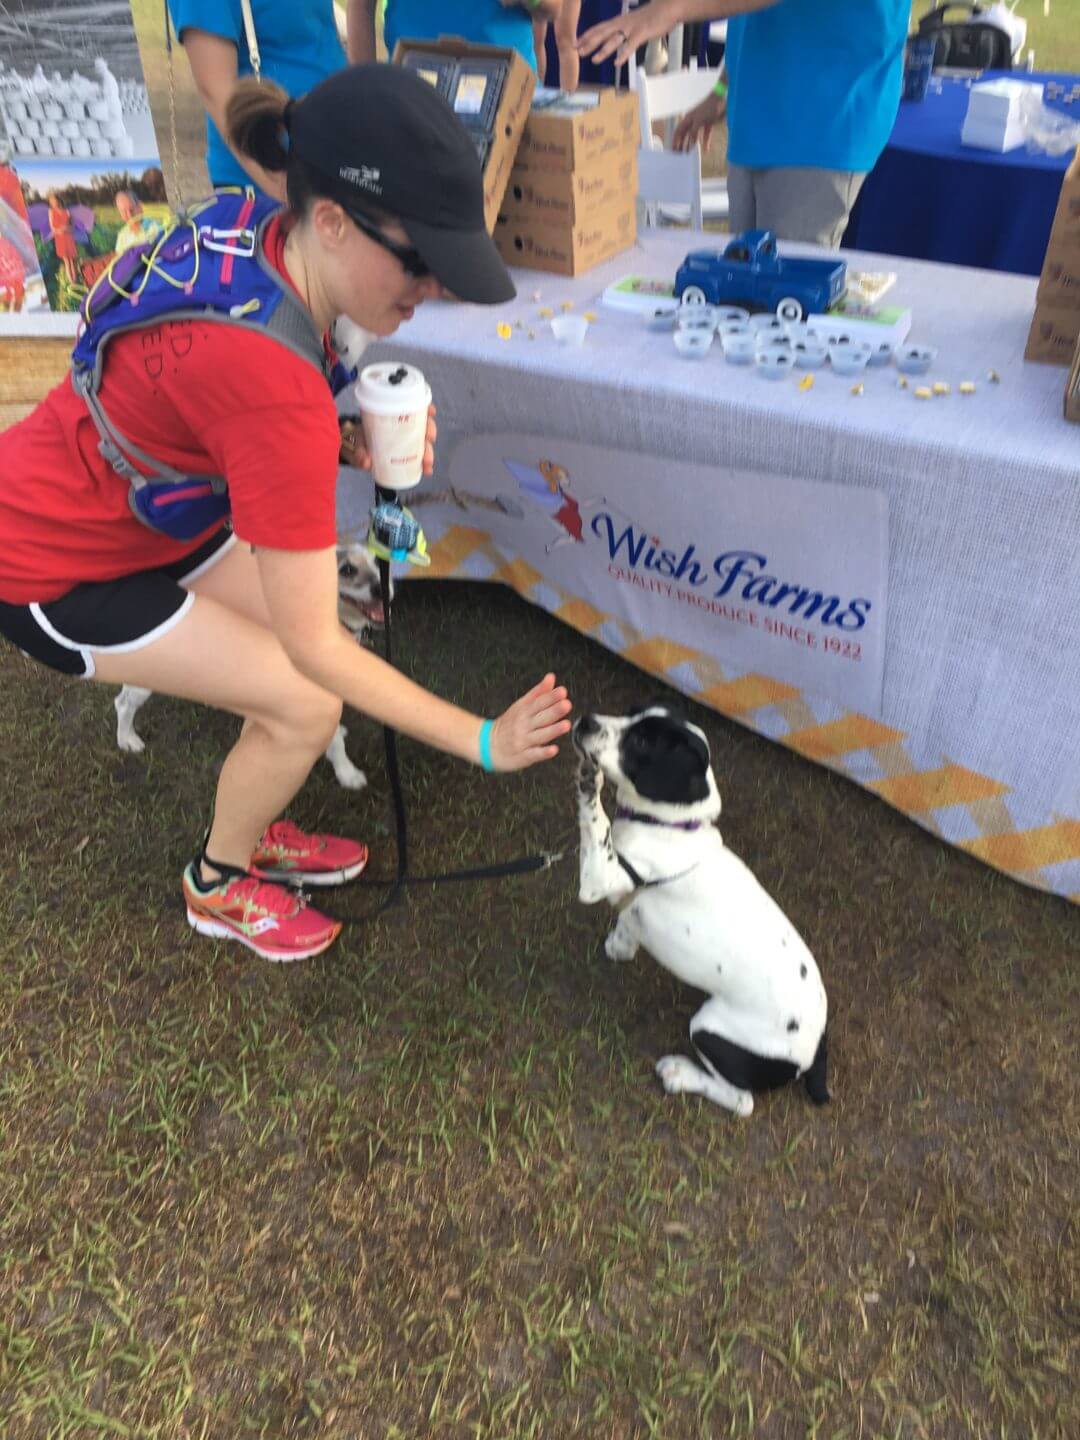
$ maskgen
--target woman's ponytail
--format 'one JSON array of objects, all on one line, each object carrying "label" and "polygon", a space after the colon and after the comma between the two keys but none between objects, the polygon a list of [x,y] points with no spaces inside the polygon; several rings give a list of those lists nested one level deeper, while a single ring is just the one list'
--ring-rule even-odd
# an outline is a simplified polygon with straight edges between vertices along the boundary
[{"label": "woman's ponytail", "polygon": [[286,110],[289,100],[287,93],[272,81],[255,79],[249,76],[238,80],[226,106],[226,123],[230,145],[269,172],[286,172],[289,158],[285,138]]}]

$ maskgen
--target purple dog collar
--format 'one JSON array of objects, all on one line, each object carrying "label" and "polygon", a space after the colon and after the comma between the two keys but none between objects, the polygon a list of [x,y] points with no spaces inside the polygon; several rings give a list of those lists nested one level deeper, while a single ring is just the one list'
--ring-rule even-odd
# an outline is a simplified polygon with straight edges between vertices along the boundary
[{"label": "purple dog collar", "polygon": [[629,820],[634,822],[688,831],[695,831],[700,828],[702,822],[698,821],[675,822],[662,820],[658,818],[638,813],[621,806],[615,812],[615,820]]}]

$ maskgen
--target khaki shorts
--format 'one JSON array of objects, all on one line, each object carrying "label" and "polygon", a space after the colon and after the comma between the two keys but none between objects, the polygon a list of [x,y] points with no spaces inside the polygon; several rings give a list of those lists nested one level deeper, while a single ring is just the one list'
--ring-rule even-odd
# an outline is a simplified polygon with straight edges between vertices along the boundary
[{"label": "khaki shorts", "polygon": [[800,167],[780,167],[761,169],[730,166],[728,171],[729,223],[732,235],[748,229],[769,229],[781,240],[815,243],[831,249],[838,247],[847,225],[850,213],[865,177],[865,172],[850,172]]}]

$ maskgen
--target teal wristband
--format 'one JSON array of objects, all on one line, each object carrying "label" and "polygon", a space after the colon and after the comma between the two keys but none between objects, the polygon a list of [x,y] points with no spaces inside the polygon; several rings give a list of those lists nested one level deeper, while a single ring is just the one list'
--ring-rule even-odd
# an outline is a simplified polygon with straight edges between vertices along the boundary
[{"label": "teal wristband", "polygon": [[720,98],[726,98],[728,91],[728,87],[723,79],[718,79],[713,86],[712,93]]},{"label": "teal wristband", "polygon": [[480,764],[485,771],[494,772],[494,767],[491,754],[491,739],[494,721],[487,719],[482,724],[479,737],[479,748]]}]

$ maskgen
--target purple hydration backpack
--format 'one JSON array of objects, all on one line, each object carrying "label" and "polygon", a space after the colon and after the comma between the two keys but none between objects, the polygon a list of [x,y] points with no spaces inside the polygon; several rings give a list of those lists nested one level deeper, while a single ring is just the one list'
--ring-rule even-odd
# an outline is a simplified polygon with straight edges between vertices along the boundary
[{"label": "purple hydration backpack", "polygon": [[187,475],[146,454],[118,431],[103,410],[99,393],[108,343],[117,335],[175,320],[218,321],[269,334],[326,374],[324,347],[311,317],[265,256],[262,235],[281,205],[247,190],[221,190],[185,212],[161,235],[118,256],[91,289],[82,306],[80,327],[72,358],[72,383],[85,401],[100,436],[99,452],[129,484],[129,502],[134,515],[149,528],[179,540],[191,540],[230,514],[225,476]]}]

